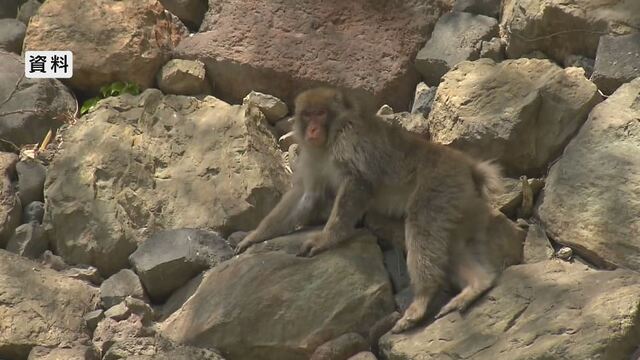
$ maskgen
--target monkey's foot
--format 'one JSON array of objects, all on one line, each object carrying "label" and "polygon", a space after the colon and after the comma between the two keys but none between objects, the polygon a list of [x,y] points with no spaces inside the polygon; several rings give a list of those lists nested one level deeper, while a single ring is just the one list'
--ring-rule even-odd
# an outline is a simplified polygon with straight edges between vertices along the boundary
[{"label": "monkey's foot", "polygon": [[234,251],[234,255],[238,255],[242,253],[248,249],[251,246],[259,241],[254,240],[250,233],[243,240],[239,242]]},{"label": "monkey's foot", "polygon": [[409,318],[409,317],[404,316],[396,322],[394,326],[391,330],[391,333],[396,334],[403,332],[411,328],[415,327],[418,321],[419,320]]},{"label": "monkey's foot", "polygon": [[305,241],[302,245],[297,255],[301,257],[312,257],[323,251],[327,250],[330,246],[327,233],[321,232],[315,236]]}]

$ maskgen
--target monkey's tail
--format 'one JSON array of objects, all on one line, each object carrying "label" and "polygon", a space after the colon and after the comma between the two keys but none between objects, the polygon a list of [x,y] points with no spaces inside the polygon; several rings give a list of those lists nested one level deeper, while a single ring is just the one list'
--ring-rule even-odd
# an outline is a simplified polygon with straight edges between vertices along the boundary
[{"label": "monkey's tail", "polygon": [[488,198],[491,195],[495,195],[503,193],[505,189],[502,179],[502,172],[500,167],[494,161],[490,160],[477,163],[472,170],[473,179],[476,186],[481,195]]}]

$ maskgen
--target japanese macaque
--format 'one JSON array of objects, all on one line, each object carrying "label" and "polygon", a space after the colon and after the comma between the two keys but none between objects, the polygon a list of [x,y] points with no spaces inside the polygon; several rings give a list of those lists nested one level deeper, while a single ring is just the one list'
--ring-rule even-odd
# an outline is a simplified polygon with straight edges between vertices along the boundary
[{"label": "japanese macaque", "polygon": [[455,310],[463,310],[493,285],[501,268],[492,264],[487,228],[491,214],[487,194],[501,189],[499,169],[489,162],[478,162],[457,150],[426,141],[378,118],[374,115],[363,114],[354,101],[338,90],[327,88],[316,88],[302,93],[296,98],[294,131],[301,148],[294,175],[293,185],[267,217],[237,246],[237,253],[241,253],[251,245],[292,231],[298,226],[305,224],[329,204],[331,211],[323,230],[305,242],[299,251],[299,256],[314,256],[351,237],[364,213],[370,209],[404,219],[407,262],[414,298],[402,317],[391,331],[397,333],[414,326],[425,317],[428,304],[439,289],[452,281],[463,290],[445,305],[436,316],[440,317]]}]

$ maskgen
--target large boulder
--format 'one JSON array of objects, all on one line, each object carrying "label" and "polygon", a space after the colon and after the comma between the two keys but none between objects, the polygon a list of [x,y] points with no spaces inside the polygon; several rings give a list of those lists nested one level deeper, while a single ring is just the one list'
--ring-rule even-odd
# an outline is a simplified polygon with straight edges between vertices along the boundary
[{"label": "large boulder", "polygon": [[206,273],[198,288],[182,307],[161,324],[161,333],[176,341],[193,345],[215,347],[230,359],[289,360],[308,359],[318,346],[343,334],[354,332],[364,335],[380,319],[394,310],[391,286],[384,268],[381,253],[373,235],[361,235],[312,258],[299,257],[295,255],[303,241],[318,232],[306,231],[278,238],[253,246],[245,254],[219,265]]},{"label": "large boulder", "polygon": [[621,85],[634,79],[640,76],[640,32],[622,36],[601,36],[599,44],[592,79],[595,84],[606,94],[611,94]]},{"label": "large boulder", "polygon": [[251,230],[272,209],[288,186],[288,179],[274,138],[266,127],[266,120],[258,109],[230,105],[212,97],[199,100],[191,97],[164,96],[157,90],[147,90],[137,98],[129,95],[109,98],[100,102],[98,108],[62,134],[64,146],[49,167],[45,187],[46,209],[44,221],[56,252],[69,262],[95,265],[105,277],[128,266],[128,257],[142,241],[158,230],[183,227],[206,228],[229,233],[235,230]]},{"label": "large boulder", "polygon": [[0,103],[0,138],[11,142],[18,146],[39,143],[43,140],[49,130],[58,128],[66,121],[73,118],[77,109],[77,103],[72,93],[57,79],[29,79],[24,77],[25,66],[23,60],[20,56],[0,50]]},{"label": "large boulder", "polygon": [[17,255],[0,250],[0,358],[8,360],[21,360],[26,359],[32,347],[39,345],[51,347],[90,340],[90,334],[82,315],[92,310],[99,304],[98,290],[83,282],[69,278]]},{"label": "large boulder", "polygon": [[67,80],[69,85],[76,90],[94,93],[103,85],[117,81],[127,81],[135,83],[144,88],[154,86],[156,74],[169,58],[173,48],[186,33],[184,26],[167,12],[157,0],[122,1],[100,0],[46,0],[30,22],[24,43],[24,50],[47,50],[56,49],[72,51],[74,55],[73,64],[73,77]]},{"label": "large boulder", "polygon": [[18,160],[18,155],[11,153],[4,153],[0,152],[0,248],[4,248],[12,237],[16,228],[20,225],[22,208],[19,198],[12,183],[16,177],[16,164]]},{"label": "large boulder", "polygon": [[417,81],[417,75],[411,63],[420,46],[426,41],[436,20],[449,6],[448,1],[405,0],[402,4],[381,0],[359,0],[336,2],[327,2],[308,0],[292,2],[287,0],[260,1],[225,0],[213,2],[198,33],[182,41],[177,48],[176,57],[188,59],[198,59],[205,63],[208,75],[216,81],[216,95],[227,101],[239,102],[253,90],[273,95],[291,104],[294,96],[304,89],[318,84],[329,84],[343,87],[366,102],[379,106],[386,102],[396,110],[407,110]]},{"label": "large boulder", "polygon": [[381,348],[386,360],[420,360],[461,359],[485,360],[502,359],[589,359],[612,360],[628,359],[638,343],[640,329],[640,274],[629,270],[595,271],[584,265],[567,263],[559,260],[550,260],[533,264],[513,266],[507,269],[498,281],[498,285],[477,302],[462,316],[456,312],[437,320],[426,327],[412,332],[395,335],[387,334],[381,340]]},{"label": "large boulder", "polygon": [[497,64],[488,58],[470,62],[462,62],[445,75],[438,89],[428,121],[430,133],[433,141],[446,144],[450,144],[482,159],[497,159],[505,168],[507,174],[518,176],[522,174],[533,176],[543,173],[549,161],[558,156],[570,138],[585,120],[591,108],[601,100],[595,85],[585,78],[582,69],[576,68],[563,69],[547,60],[533,59],[508,60]]},{"label": "large boulder", "polygon": [[617,265],[640,270],[640,236],[640,157],[640,78],[621,87],[608,99],[594,108],[578,134],[567,147],[562,157],[551,167],[538,211],[548,233],[552,239],[575,249],[582,256],[602,266],[609,267]]},{"label": "large boulder", "polygon": [[611,0],[603,1],[581,0],[504,0],[501,21],[502,36],[507,42],[506,52],[509,58],[516,58],[540,50],[559,63],[563,62],[568,55],[581,55],[594,59],[600,36],[604,34],[619,35],[637,31],[640,26],[640,3],[636,0]]},{"label": "large boulder", "polygon": [[20,54],[22,50],[22,46],[26,31],[26,25],[16,19],[0,19],[0,50]]}]

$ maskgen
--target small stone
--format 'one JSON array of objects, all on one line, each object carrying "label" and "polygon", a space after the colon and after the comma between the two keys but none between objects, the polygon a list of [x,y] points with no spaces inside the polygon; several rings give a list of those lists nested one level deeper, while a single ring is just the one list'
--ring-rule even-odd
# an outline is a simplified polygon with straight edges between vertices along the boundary
[{"label": "small stone", "polygon": [[101,284],[100,289],[100,295],[104,309],[108,309],[120,303],[128,296],[133,296],[138,298],[145,299],[146,297],[141,281],[133,271],[128,269],[124,269],[110,277]]},{"label": "small stone", "polygon": [[206,75],[206,70],[202,62],[194,60],[173,59],[166,63],[158,74],[157,78],[158,86],[164,94],[191,95],[209,94],[213,91]]},{"label": "small stone", "polygon": [[392,115],[394,112],[393,108],[392,108],[388,105],[384,104],[386,105],[381,106],[379,110],[377,111],[377,115]]},{"label": "small stone", "polygon": [[104,312],[102,309],[98,309],[85,314],[83,318],[84,318],[88,327],[91,331],[94,331],[97,326],[97,325],[105,316]]},{"label": "small stone", "polygon": [[16,229],[14,234],[7,244],[7,250],[25,257],[36,259],[40,257],[48,248],[49,244],[43,226],[35,222],[29,222],[31,223],[21,225]]},{"label": "small stone", "polygon": [[252,106],[256,106],[265,116],[269,122],[269,123],[274,124],[287,115],[289,111],[287,105],[281,100],[274,96],[253,91],[252,90],[243,100],[243,104],[247,104]]},{"label": "small stone", "polygon": [[571,259],[573,255],[573,250],[569,247],[562,247],[557,251],[556,256],[561,259],[567,261],[571,260]]},{"label": "small stone", "polygon": [[26,206],[23,210],[23,222],[26,223],[34,222],[40,224],[41,224],[44,216],[44,203],[41,201],[33,201]]},{"label": "small stone", "polygon": [[125,302],[121,302],[121,303],[115,305],[111,307],[107,310],[104,312],[105,317],[110,318],[114,320],[119,321],[127,319],[131,313],[131,311],[128,307]]},{"label": "small stone", "polygon": [[412,114],[422,114],[426,119],[430,112],[437,89],[437,86],[429,87],[426,83],[422,82],[416,86],[416,89],[414,99],[411,111]]}]

